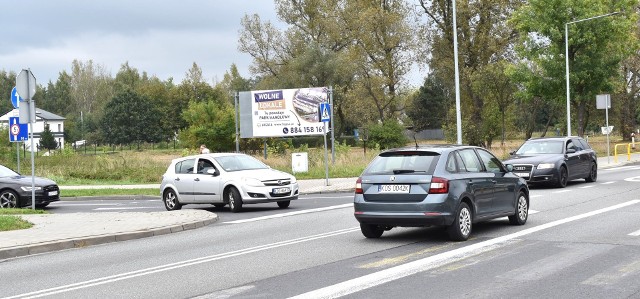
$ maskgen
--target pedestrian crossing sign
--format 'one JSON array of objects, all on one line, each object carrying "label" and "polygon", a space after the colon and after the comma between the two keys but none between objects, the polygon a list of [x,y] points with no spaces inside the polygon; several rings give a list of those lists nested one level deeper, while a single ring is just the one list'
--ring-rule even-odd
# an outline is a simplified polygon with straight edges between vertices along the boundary
[{"label": "pedestrian crossing sign", "polygon": [[320,118],[322,122],[329,122],[330,120],[330,104],[328,103],[320,103],[320,112],[321,118]]}]

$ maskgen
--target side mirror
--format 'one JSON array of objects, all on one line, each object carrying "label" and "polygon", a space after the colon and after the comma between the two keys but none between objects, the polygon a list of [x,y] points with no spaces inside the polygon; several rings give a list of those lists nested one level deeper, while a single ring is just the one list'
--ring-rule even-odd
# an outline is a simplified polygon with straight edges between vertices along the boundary
[{"label": "side mirror", "polygon": [[508,153],[511,155],[515,155],[516,151],[512,151]]},{"label": "side mirror", "polygon": [[574,153],[577,151],[575,149],[571,148],[569,149],[567,149],[566,152],[568,154]]},{"label": "side mirror", "polygon": [[216,169],[208,169],[206,172],[206,173],[214,176],[218,176],[220,174],[218,170]]},{"label": "side mirror", "polygon": [[505,166],[508,172],[512,172],[513,170],[513,165],[511,164],[506,164]]}]

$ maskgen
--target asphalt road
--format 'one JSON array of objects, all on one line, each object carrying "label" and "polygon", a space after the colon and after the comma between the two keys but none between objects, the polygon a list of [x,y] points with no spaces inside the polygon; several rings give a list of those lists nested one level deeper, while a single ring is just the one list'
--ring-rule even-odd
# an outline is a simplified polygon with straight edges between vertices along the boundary
[{"label": "asphalt road", "polygon": [[[298,296],[302,298],[505,298],[640,298],[640,165],[600,170],[596,183],[572,182],[564,189],[533,187],[531,193],[531,214],[526,226],[510,226],[506,218],[476,225],[468,242],[450,242],[441,228],[397,228],[385,233],[381,239],[371,240],[363,237],[354,218],[349,193],[305,196],[283,211],[272,205],[246,206],[252,210],[237,214],[205,206],[186,206],[190,208],[205,208],[219,214],[220,221],[206,227],[179,233],[6,260],[0,264],[0,297],[16,298],[37,297],[68,298],[285,298]],[[55,214],[76,209],[96,210],[102,207],[139,207],[162,208],[160,201],[139,203],[63,202],[51,206]],[[97,203],[121,206],[96,206]]]}]

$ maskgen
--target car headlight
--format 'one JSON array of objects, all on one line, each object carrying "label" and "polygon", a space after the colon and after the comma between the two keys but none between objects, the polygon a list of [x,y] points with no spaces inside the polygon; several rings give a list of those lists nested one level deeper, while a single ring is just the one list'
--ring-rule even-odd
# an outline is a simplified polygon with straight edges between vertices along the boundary
[{"label": "car headlight", "polygon": [[297,180],[295,177],[291,177],[291,184],[295,184],[297,181]]},{"label": "car headlight", "polygon": [[[20,188],[24,191],[32,191],[32,187],[30,186],[21,186]],[[33,188],[33,189],[37,191],[42,189],[42,187],[37,186]]]},{"label": "car headlight", "polygon": [[551,163],[542,163],[537,166],[537,169],[550,169],[555,167],[555,164]]},{"label": "car headlight", "polygon": [[243,181],[245,185],[250,186],[264,186],[264,185],[260,180],[253,178],[243,178]]}]

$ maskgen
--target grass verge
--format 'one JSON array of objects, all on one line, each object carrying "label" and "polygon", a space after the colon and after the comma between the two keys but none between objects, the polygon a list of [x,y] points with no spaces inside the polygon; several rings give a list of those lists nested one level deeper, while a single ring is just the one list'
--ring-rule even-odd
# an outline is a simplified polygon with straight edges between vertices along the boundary
[{"label": "grass verge", "polygon": [[43,214],[46,212],[42,210],[24,209],[0,209],[0,231],[7,231],[23,229],[32,228],[33,224],[18,217],[13,215],[36,214]]},{"label": "grass verge", "polygon": [[62,190],[60,194],[63,199],[66,197],[97,196],[114,196],[124,195],[133,196],[137,195],[154,196],[159,196],[159,189],[155,188],[139,188],[134,189],[89,189],[67,190]]}]

